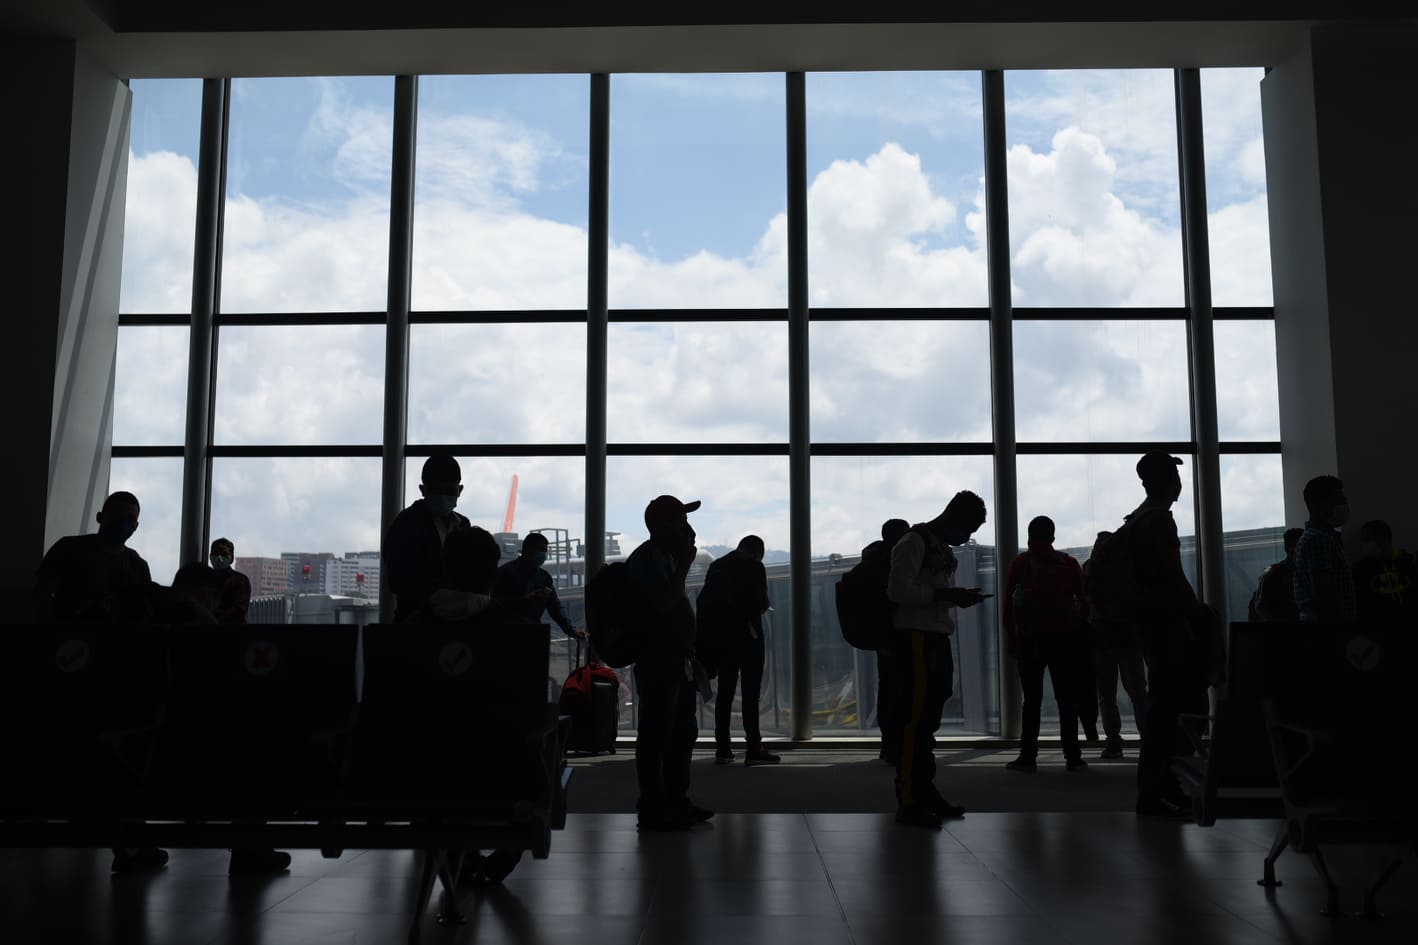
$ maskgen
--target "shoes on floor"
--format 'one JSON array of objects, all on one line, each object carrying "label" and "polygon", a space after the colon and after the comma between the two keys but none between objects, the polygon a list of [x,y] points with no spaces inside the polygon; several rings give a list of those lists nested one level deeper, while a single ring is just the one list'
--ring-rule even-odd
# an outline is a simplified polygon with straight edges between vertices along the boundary
[{"label": "shoes on floor", "polygon": [[929,829],[938,830],[943,826],[942,816],[923,805],[916,805],[903,805],[898,807],[895,817],[895,822],[902,825],[922,827]]},{"label": "shoes on floor", "polygon": [[1119,737],[1114,736],[1108,739],[1104,748],[1100,754],[1100,758],[1105,759],[1119,759],[1124,757],[1123,744]]},{"label": "shoes on floor", "polygon": [[269,875],[287,871],[292,861],[290,854],[270,849],[232,849],[229,865],[229,876]]},{"label": "shoes on floor", "polygon": [[1066,770],[1071,771],[1078,771],[1087,770],[1089,766],[1086,760],[1081,757],[1066,758]]},{"label": "shoes on floor", "polygon": [[133,849],[115,850],[112,865],[112,873],[124,874],[143,872],[162,868],[168,863],[169,855],[166,850],[155,848],[135,848]]},{"label": "shoes on floor", "polygon": [[1027,758],[1021,756],[1005,764],[1005,767],[1009,770],[1019,772],[1027,772],[1031,773],[1037,771],[1037,764],[1035,760]]},{"label": "shoes on floor", "polygon": [[1154,799],[1138,799],[1135,810],[1136,815],[1176,820],[1192,820],[1192,813],[1190,806],[1182,807],[1166,799],[1158,798]]},{"label": "shoes on floor", "polygon": [[715,765],[726,765],[734,763],[736,756],[731,750],[723,749],[716,751],[715,760]]},{"label": "shoes on floor", "polygon": [[640,831],[653,832],[663,832],[686,831],[693,827],[697,821],[691,819],[688,813],[682,812],[678,814],[648,814],[643,812],[638,816],[637,827]]},{"label": "shoes on floor", "polygon": [[692,823],[702,823],[707,821],[715,816],[715,812],[710,809],[702,807],[687,799],[685,800],[685,814]]},{"label": "shoes on floor", "polygon": [[500,885],[513,871],[522,858],[522,850],[498,849],[482,858],[475,875],[474,884],[480,886]]},{"label": "shoes on floor", "polygon": [[963,818],[966,812],[964,807],[952,803],[938,794],[931,798],[927,799],[925,806],[932,812],[946,820]]},{"label": "shoes on floor", "polygon": [[768,765],[778,764],[782,761],[780,756],[761,749],[760,750],[746,753],[745,762],[745,766]]}]

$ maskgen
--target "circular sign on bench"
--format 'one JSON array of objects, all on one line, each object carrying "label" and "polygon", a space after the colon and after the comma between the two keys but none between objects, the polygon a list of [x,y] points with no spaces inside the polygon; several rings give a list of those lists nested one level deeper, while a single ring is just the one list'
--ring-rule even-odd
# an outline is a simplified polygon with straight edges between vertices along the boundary
[{"label": "circular sign on bench", "polygon": [[73,638],[65,641],[56,648],[54,659],[56,667],[61,671],[67,673],[75,673],[83,671],[86,667],[91,657],[91,648],[87,641],[81,638]]},{"label": "circular sign on bench", "polygon": [[1363,671],[1372,671],[1377,668],[1381,657],[1381,651],[1377,642],[1367,636],[1354,636],[1348,643],[1346,649],[1346,657],[1350,665],[1356,669]]},{"label": "circular sign on bench", "polygon": [[465,641],[453,640],[444,644],[439,651],[438,660],[439,669],[445,676],[459,676],[464,674],[472,667],[473,657],[471,649]]}]

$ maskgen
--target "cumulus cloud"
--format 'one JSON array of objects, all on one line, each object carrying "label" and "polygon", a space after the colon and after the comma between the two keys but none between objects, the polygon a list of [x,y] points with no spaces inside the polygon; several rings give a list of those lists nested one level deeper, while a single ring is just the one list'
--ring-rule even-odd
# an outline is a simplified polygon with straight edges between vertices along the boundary
[{"label": "cumulus cloud", "polygon": [[[1149,111],[1098,105],[1084,124],[1058,99],[1020,104],[1024,121],[1054,121],[1053,132],[1009,149],[1013,278],[1016,305],[1180,305],[1181,233],[1146,195],[1175,187],[1175,174],[1140,158],[1176,129]],[[498,115],[432,113],[421,121],[413,288],[415,309],[584,309],[587,236],[576,218],[554,219],[532,199],[562,185],[578,156],[555,137]],[[865,159],[832,161],[809,182],[810,293],[815,306],[982,306],[987,302],[981,182],[941,183],[906,146],[885,139]],[[354,106],[332,92],[323,99],[310,128],[345,196],[232,195],[228,202],[223,311],[381,311],[386,304],[388,111]],[[990,434],[988,334],[984,324],[875,321],[813,325],[810,380],[814,439],[988,441]],[[785,324],[616,324],[610,334],[610,433],[615,441],[785,441],[788,435]],[[410,434],[412,442],[579,443],[584,435],[584,325],[415,326],[411,349]],[[1182,325],[1016,324],[1015,374],[1021,439],[1187,439],[1186,350]],[[382,428],[383,328],[231,328],[223,328],[217,408],[219,441],[227,443],[376,443]],[[214,484],[213,528],[234,533],[243,554],[377,547],[379,462],[372,460],[222,460]],[[634,540],[645,500],[664,491],[707,500],[697,520],[703,543],[732,544],[749,531],[787,547],[786,457],[612,458],[607,523]],[[852,460],[820,457],[813,462],[813,552],[856,552],[887,517],[929,518],[959,487],[991,492],[990,457]],[[736,254],[701,251],[670,259],[621,242],[610,246],[611,297],[622,307],[781,306],[786,303],[786,216],[762,219],[758,239]],[[196,172],[185,158],[158,152],[131,157],[123,310],[186,311]],[[499,526],[511,474],[522,476],[519,524],[583,528],[584,461],[578,458],[465,459],[464,510],[489,527]],[[1132,507],[1132,461],[1020,459],[1021,510],[1046,509],[1060,521],[1060,541],[1082,540]],[[174,436],[171,413],[135,409],[145,396],[180,405],[183,381],[171,371],[135,372],[125,352],[118,397],[130,443]],[[1263,197],[1212,206],[1214,258],[1237,255],[1264,233]],[[1228,385],[1221,396],[1243,432],[1265,429],[1266,378],[1256,375],[1256,386]],[[1259,297],[1260,273],[1217,265],[1218,296]],[[1254,341],[1217,334],[1224,371]],[[145,350],[171,361],[182,345],[169,340]],[[409,492],[413,497],[419,463],[410,461]],[[1249,145],[1231,149],[1244,169]]]}]

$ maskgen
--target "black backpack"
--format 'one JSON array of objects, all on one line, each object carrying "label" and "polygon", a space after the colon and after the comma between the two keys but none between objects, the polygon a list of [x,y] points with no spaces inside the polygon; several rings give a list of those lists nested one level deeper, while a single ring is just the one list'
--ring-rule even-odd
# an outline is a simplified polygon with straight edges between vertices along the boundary
[{"label": "black backpack", "polygon": [[587,628],[595,654],[604,663],[614,668],[622,668],[635,662],[639,657],[644,643],[647,624],[641,590],[631,578],[625,561],[605,563],[586,584],[584,597]]},{"label": "black backpack", "polygon": [[835,601],[839,624],[844,640],[856,649],[877,650],[888,648],[893,622],[895,606],[887,597],[887,585],[891,561],[891,549],[881,543],[865,554],[855,566],[840,577],[835,587]]}]

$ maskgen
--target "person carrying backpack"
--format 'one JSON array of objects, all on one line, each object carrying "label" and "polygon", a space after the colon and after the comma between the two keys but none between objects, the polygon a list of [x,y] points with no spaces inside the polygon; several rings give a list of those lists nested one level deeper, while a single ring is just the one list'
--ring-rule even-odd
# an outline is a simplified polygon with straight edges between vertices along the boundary
[{"label": "person carrying backpack", "polygon": [[667,494],[653,499],[645,508],[644,519],[650,537],[632,552],[625,565],[631,591],[643,611],[645,625],[633,668],[638,705],[635,756],[639,788],[638,825],[641,830],[682,830],[709,819],[714,812],[691,803],[688,794],[692,754],[698,731],[695,647],[696,620],[684,583],[697,553],[694,530],[688,523],[687,514],[700,508],[700,501],[685,503]]},{"label": "person carrying backpack", "polygon": [[1053,548],[1056,527],[1050,518],[1039,515],[1028,524],[1028,550],[1015,558],[1008,571],[1004,604],[1004,619],[1010,655],[1015,657],[1023,693],[1023,717],[1019,756],[1005,766],[1012,771],[1035,772],[1040,728],[1044,671],[1048,670],[1058,707],[1061,738],[1068,771],[1085,770],[1088,763],[1082,758],[1077,729],[1079,700],[1092,698],[1092,693],[1079,687],[1078,658],[1086,620],[1082,596],[1082,572],[1077,560]]},{"label": "person carrying backpack", "polygon": [[977,588],[963,588],[953,585],[957,562],[951,546],[964,544],[983,524],[987,515],[983,500],[971,491],[958,492],[939,516],[908,531],[893,548],[887,586],[888,598],[895,605],[893,650],[906,654],[904,659],[894,662],[896,691],[908,694],[896,777],[897,823],[940,830],[944,818],[963,817],[965,809],[946,800],[935,786],[934,734],[940,725],[941,713],[952,692],[954,668],[950,637],[955,631],[954,608],[974,607],[988,597]]},{"label": "person carrying backpack", "polygon": [[1171,760],[1180,738],[1178,715],[1192,701],[1196,663],[1195,626],[1203,626],[1214,619],[1210,610],[1199,601],[1182,567],[1179,534],[1170,508],[1181,494],[1181,479],[1177,468],[1183,461],[1162,451],[1148,451],[1135,467],[1147,497],[1110,538],[1100,543],[1091,570],[1093,602],[1107,619],[1132,619],[1148,672],[1148,704],[1139,755],[1136,810],[1139,815],[1176,817],[1190,816],[1190,804],[1171,771]]}]

